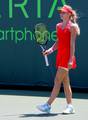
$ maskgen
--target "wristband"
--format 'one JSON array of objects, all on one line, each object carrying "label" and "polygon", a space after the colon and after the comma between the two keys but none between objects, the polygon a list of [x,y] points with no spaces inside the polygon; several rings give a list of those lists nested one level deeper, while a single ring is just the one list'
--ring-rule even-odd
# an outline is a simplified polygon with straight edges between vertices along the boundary
[{"label": "wristband", "polygon": [[52,47],[48,49],[49,54],[53,53],[53,51],[54,51]]}]

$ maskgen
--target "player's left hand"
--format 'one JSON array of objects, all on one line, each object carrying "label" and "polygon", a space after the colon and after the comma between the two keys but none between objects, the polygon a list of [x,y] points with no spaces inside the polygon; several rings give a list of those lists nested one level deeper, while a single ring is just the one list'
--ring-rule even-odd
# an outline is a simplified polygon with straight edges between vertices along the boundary
[{"label": "player's left hand", "polygon": [[71,69],[72,67],[72,62],[69,62],[68,64],[68,68]]},{"label": "player's left hand", "polygon": [[68,68],[71,69],[72,68],[72,64],[73,64],[72,58],[71,58],[68,63]]}]

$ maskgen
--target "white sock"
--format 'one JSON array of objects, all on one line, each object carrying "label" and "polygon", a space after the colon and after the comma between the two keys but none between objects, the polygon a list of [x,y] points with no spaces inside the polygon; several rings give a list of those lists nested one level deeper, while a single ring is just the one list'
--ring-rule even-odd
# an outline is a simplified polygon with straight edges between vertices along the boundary
[{"label": "white sock", "polygon": [[74,106],[71,104],[67,104],[67,106],[72,107]]}]

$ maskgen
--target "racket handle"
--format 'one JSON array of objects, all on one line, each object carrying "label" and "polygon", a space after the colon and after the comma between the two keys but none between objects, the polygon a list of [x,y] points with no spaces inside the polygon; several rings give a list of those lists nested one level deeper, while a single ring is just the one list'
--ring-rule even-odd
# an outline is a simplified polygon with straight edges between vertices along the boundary
[{"label": "racket handle", "polygon": [[48,58],[47,55],[44,55],[46,66],[49,66]]},{"label": "racket handle", "polygon": [[[49,66],[48,58],[47,55],[44,55],[46,66]],[[42,50],[42,51],[46,51],[45,50],[41,44],[40,46]]]}]

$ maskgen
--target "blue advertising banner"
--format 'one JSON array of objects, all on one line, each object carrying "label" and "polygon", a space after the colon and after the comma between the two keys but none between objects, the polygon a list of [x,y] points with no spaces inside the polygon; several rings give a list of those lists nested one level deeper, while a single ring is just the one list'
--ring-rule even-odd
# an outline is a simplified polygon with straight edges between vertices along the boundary
[{"label": "blue advertising banner", "polygon": [[45,66],[45,61],[40,48],[35,42],[34,28],[36,24],[41,22],[42,23],[46,24],[47,27],[49,31],[49,40],[47,48],[48,48],[53,45],[57,38],[56,35],[56,24],[61,21],[60,20],[59,14],[57,9],[61,7],[65,4],[71,5],[77,12],[79,17],[78,22],[81,30],[81,34],[77,39],[76,44],[76,48],[77,68],[74,70],[70,70],[71,83],[73,87],[84,88],[88,88],[88,75],[87,77],[88,72],[87,67],[88,69],[88,63],[87,48],[88,50],[87,43],[88,43],[87,38],[88,32],[87,28],[88,24],[88,5],[87,7],[88,2],[87,0],[83,1],[71,0],[0,0],[0,57],[0,83],[3,84],[10,84],[17,85],[15,84],[22,85],[34,85],[49,86],[53,86],[56,69],[55,62],[56,56],[56,52],[48,56],[50,66],[48,67]]}]

